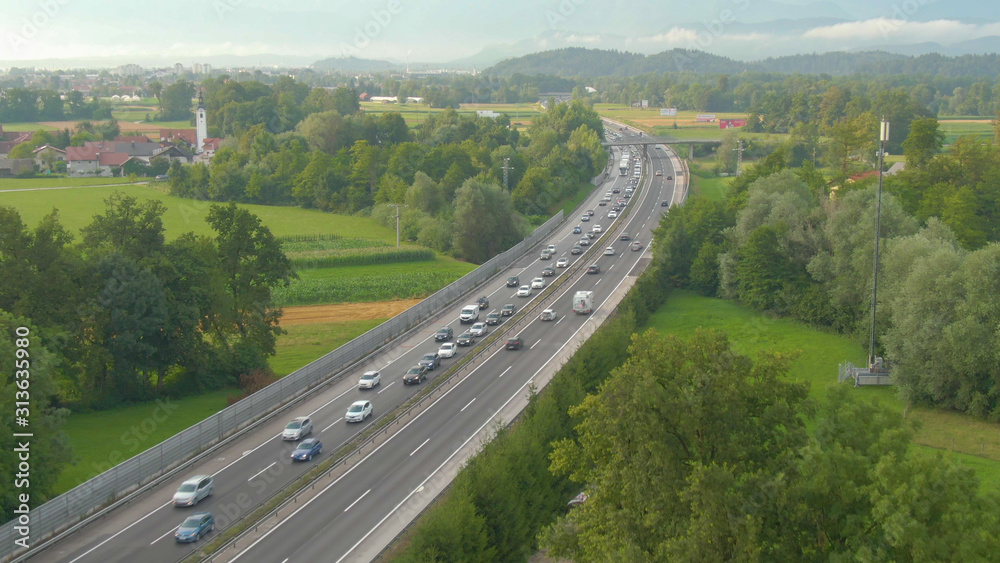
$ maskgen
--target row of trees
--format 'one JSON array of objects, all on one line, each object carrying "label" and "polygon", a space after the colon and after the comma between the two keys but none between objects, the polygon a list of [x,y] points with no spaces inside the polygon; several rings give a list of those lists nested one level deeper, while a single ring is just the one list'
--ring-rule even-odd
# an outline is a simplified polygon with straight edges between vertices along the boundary
[{"label": "row of trees", "polygon": [[48,120],[57,121],[68,119],[110,119],[112,107],[94,98],[88,102],[80,91],[70,90],[63,99],[58,91],[47,89],[17,88],[5,88],[0,96],[0,122],[31,122]]},{"label": "row of trees", "polygon": [[[523,236],[527,218],[546,215],[550,207],[573,194],[604,167],[607,156],[600,144],[601,122],[595,111],[581,102],[557,105],[530,125],[530,141],[523,139],[505,115],[498,118],[463,116],[451,110],[433,114],[411,132],[399,113],[387,112],[376,116],[358,112],[346,116],[332,108],[309,114],[291,131],[273,134],[263,122],[250,126],[240,137],[217,151],[210,165],[183,166],[175,161],[170,170],[170,192],[181,197],[278,205],[296,204],[304,207],[344,213],[368,212],[388,226],[395,227],[395,209],[384,204],[406,204],[400,225],[405,239],[479,263]],[[304,98],[346,104],[348,100],[317,88]],[[502,186],[505,164],[508,168],[508,186]]]},{"label": "row of trees", "polygon": [[0,267],[6,273],[0,281],[0,310],[28,319],[58,355],[60,403],[101,407],[168,394],[185,394],[239,383],[240,376],[256,370],[267,370],[267,358],[273,354],[279,313],[271,307],[271,288],[288,282],[293,273],[277,242],[258,218],[234,205],[211,207],[207,220],[216,234],[214,238],[185,235],[166,242],[162,220],[165,209],[159,201],[141,202],[117,192],[107,200],[105,212],[83,229],[79,243],[61,225],[55,210],[34,229],[27,228],[14,208],[0,208]]},{"label": "row of trees", "polygon": [[[881,223],[884,274],[880,278],[878,352],[896,363],[894,378],[908,401],[931,403],[1000,420],[1000,369],[993,343],[1000,335],[995,315],[995,272],[1000,266],[1000,198],[995,179],[1000,172],[1000,149],[991,143],[970,138],[960,139],[949,154],[935,154],[941,143],[932,120],[918,120],[904,144],[910,167],[885,181]],[[794,171],[786,168],[787,152],[779,149],[732,183],[726,202],[696,200],[670,214],[657,231],[676,284],[734,300],[758,310],[785,315],[838,330],[867,342],[870,318],[876,178],[842,185],[831,194],[823,177],[809,165]]]}]

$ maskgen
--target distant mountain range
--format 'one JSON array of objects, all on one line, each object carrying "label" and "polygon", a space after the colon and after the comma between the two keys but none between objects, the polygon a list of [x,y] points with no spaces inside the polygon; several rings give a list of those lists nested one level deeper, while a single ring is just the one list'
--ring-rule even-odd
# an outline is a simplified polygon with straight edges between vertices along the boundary
[{"label": "distant mountain range", "polygon": [[317,61],[312,64],[312,68],[318,71],[366,72],[376,72],[394,70],[405,70],[405,65],[401,65],[382,60],[367,59],[363,59],[351,56],[352,57],[332,58],[328,58]]},{"label": "distant mountain range", "polygon": [[735,74],[744,72],[826,74],[834,75],[919,74],[947,76],[972,76],[995,77],[1000,74],[1000,54],[947,56],[935,52],[911,56],[881,51],[843,52],[775,57],[746,62],[704,52],[682,49],[674,49],[651,55],[647,55],[611,50],[566,48],[536,53],[503,61],[485,70],[486,74],[501,76],[541,74],[577,78],[593,78],[605,76],[631,76],[639,74],[678,71],[715,74]]}]

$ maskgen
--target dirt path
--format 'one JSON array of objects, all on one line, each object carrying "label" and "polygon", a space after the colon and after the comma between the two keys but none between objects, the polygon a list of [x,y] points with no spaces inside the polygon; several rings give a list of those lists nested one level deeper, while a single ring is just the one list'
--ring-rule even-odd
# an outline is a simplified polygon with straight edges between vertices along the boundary
[{"label": "dirt path", "polygon": [[398,314],[421,301],[419,298],[409,300],[402,300],[366,303],[353,303],[309,306],[285,307],[280,324],[286,326],[327,322],[337,322],[357,320],[387,319]]}]

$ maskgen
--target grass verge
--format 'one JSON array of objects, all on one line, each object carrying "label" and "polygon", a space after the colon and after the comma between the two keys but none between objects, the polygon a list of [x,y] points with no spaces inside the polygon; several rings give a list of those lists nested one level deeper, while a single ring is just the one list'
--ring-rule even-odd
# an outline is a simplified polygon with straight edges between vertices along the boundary
[{"label": "grass verge", "polygon": [[228,396],[239,392],[234,389],[222,389],[195,396],[136,404],[110,410],[70,414],[64,429],[74,452],[75,462],[65,467],[56,484],[54,493],[60,494],[155,445],[226,407]]},{"label": "grass verge", "polygon": [[287,375],[330,352],[340,346],[380,324],[388,319],[372,319],[352,321],[307,324],[284,327],[286,334],[279,336],[276,347],[276,354],[269,363],[273,371],[280,377]]},{"label": "grass verge", "polygon": [[[826,389],[837,385],[837,364],[847,360],[859,365],[866,363],[867,353],[860,344],[839,335],[823,332],[792,320],[768,317],[726,300],[702,297],[692,292],[676,290],[649,320],[648,325],[666,333],[686,335],[698,327],[713,328],[727,332],[735,350],[752,357],[763,351],[797,352],[798,356],[790,365],[790,378],[810,384],[810,398],[819,401],[824,400]],[[920,407],[907,409],[906,417],[918,423],[914,443],[927,453],[942,451],[957,462],[975,469],[984,488],[1000,491],[1000,426],[959,413]],[[902,415],[905,407],[892,388],[856,388],[856,393]]]},{"label": "grass verge", "polygon": [[731,177],[720,177],[716,176],[703,165],[693,163],[690,167],[691,174],[689,179],[691,183],[691,197],[703,198],[713,201],[720,201],[724,199],[728,190],[729,183],[733,180]]}]

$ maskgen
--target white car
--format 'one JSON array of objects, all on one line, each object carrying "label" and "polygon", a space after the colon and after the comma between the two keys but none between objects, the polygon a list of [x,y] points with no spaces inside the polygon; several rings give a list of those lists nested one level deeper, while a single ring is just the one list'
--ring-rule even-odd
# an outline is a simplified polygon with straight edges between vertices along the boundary
[{"label": "white car", "polygon": [[556,246],[552,244],[551,244],[547,246],[547,249],[551,255],[556,253]]},{"label": "white car", "polygon": [[442,358],[452,358],[456,355],[457,347],[454,343],[445,343],[440,347],[438,351],[438,355]]},{"label": "white car", "polygon": [[552,309],[544,309],[540,315],[539,319],[542,321],[554,321],[557,317],[557,313]]},{"label": "white car", "polygon": [[615,248],[610,246],[605,249],[604,254],[605,255],[615,255]]},{"label": "white car", "polygon": [[346,422],[362,422],[373,414],[373,408],[371,402],[366,400],[360,400],[353,403],[346,412],[344,417]]},{"label": "white car", "polygon": [[568,258],[564,257],[559,259],[556,263],[556,267],[559,268],[563,268],[567,267],[569,262]]},{"label": "white car", "polygon": [[526,297],[530,296],[532,292],[530,286],[526,285],[521,285],[516,294],[519,297]]},{"label": "white car", "polygon": [[531,289],[541,289],[545,287],[545,280],[540,277],[535,277],[531,282]]},{"label": "white car", "polygon": [[592,232],[595,233],[600,233],[602,232],[602,228],[600,225],[596,225],[592,228]]},{"label": "white car", "polygon": [[590,220],[590,216],[588,215],[584,215],[581,217],[581,221],[584,222],[589,222]]},{"label": "white car", "polygon": [[308,417],[297,417],[287,424],[282,434],[282,440],[299,440],[312,433],[313,429],[311,419]]},{"label": "white car", "polygon": [[488,329],[487,325],[483,322],[478,322],[473,324],[469,331],[473,336],[478,337],[484,336],[487,333]]},{"label": "white car", "polygon": [[361,377],[359,381],[359,388],[366,389],[372,389],[380,384],[380,371],[366,371]]},{"label": "white car", "polygon": [[608,213],[608,218],[616,218],[618,215],[616,211],[613,210]]}]

